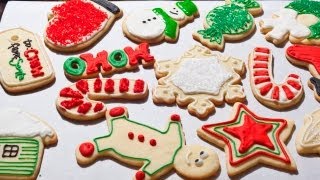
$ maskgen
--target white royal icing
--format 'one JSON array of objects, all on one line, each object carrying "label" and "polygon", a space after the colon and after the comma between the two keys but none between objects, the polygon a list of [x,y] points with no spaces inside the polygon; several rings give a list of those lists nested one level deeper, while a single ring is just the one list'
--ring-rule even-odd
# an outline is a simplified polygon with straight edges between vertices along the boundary
[{"label": "white royal icing", "polygon": [[307,116],[308,120],[305,124],[306,127],[304,132],[303,135],[301,143],[303,146],[308,147],[319,146],[320,144],[320,122],[319,120],[320,110],[316,110],[316,111],[312,113],[313,114]]},{"label": "white royal icing", "polygon": [[298,38],[304,38],[310,35],[311,31],[308,27],[298,22],[296,18],[297,18],[298,13],[295,11],[291,9],[283,9],[278,12],[273,14],[279,17],[275,18],[268,18],[263,20],[263,23],[262,28],[273,28],[269,33],[268,31],[267,35],[274,39],[276,39],[280,40],[284,38],[286,34],[290,33],[291,36]]},{"label": "white royal icing", "polygon": [[125,24],[129,33],[140,38],[147,39],[153,39],[158,37],[162,35],[164,31],[166,26],[163,20],[158,16],[151,10],[140,10],[134,12],[128,16],[125,22]]},{"label": "white royal icing", "polygon": [[184,19],[185,18],[185,14],[176,6],[166,6],[168,7],[164,7],[163,9],[169,16],[175,20],[179,21]]},{"label": "white royal icing", "polygon": [[171,78],[172,83],[181,89],[184,93],[189,94],[205,93],[214,94],[214,95],[218,94],[221,88],[225,83],[225,82],[232,77],[232,73],[226,70],[224,66],[220,64],[216,58],[210,57],[212,58],[192,58],[183,62],[178,70]]},{"label": "white royal icing", "polygon": [[1,110],[0,113],[0,137],[5,137],[3,136],[12,137],[31,137],[40,136],[42,137],[49,136],[53,135],[53,132],[51,128],[47,125],[46,124],[27,113],[19,109],[11,108],[9,109]]}]

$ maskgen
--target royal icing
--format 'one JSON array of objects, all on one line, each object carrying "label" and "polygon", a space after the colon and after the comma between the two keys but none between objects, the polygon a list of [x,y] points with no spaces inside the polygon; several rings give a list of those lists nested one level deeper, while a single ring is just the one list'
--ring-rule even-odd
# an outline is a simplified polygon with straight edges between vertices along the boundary
[{"label": "royal icing", "polygon": [[177,21],[180,21],[184,19],[186,15],[183,12],[179,7],[175,6],[168,6],[163,8],[166,13],[172,18]]},{"label": "royal icing", "polygon": [[308,115],[305,117],[305,121],[302,134],[303,134],[300,142],[303,147],[309,148],[316,147],[320,145],[320,130],[319,132],[320,124],[319,122],[320,118],[320,111],[318,110],[316,111],[315,111],[310,115]]}]

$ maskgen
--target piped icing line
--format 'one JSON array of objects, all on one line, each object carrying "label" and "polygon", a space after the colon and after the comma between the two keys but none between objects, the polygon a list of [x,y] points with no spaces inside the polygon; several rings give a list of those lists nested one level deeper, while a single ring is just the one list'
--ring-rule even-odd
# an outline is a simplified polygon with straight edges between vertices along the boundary
[{"label": "piped icing line", "polygon": [[79,57],[70,57],[66,59],[63,66],[66,76],[72,79],[77,80],[81,79],[86,78],[98,77],[100,72],[103,76],[110,75],[115,73],[120,72],[137,69],[140,62],[143,67],[149,67],[153,65],[155,61],[154,56],[150,53],[149,44],[147,43],[141,43],[135,48],[128,46],[121,49],[114,50],[108,53],[107,51],[103,50],[99,52],[95,56],[91,53],[84,53],[79,55]]},{"label": "piped icing line", "polygon": [[273,59],[272,54],[269,48],[261,47],[256,47],[250,55],[249,58],[249,64],[250,80],[251,88],[254,93],[255,97],[264,105],[278,109],[289,108],[287,107],[293,106],[300,101],[303,94],[302,82],[299,76],[295,74],[289,74],[281,84],[275,83],[273,76]]},{"label": "piped icing line", "polygon": [[148,94],[148,90],[147,83],[141,79],[133,80],[125,78],[118,79],[104,78],[97,78],[93,79],[84,79],[80,80],[73,84],[62,89],[59,93],[56,103],[57,108],[60,113],[65,116],[73,120],[94,120],[103,117],[105,112],[107,109],[105,105],[101,100],[116,99],[123,99],[134,100],[141,99],[145,98]]}]

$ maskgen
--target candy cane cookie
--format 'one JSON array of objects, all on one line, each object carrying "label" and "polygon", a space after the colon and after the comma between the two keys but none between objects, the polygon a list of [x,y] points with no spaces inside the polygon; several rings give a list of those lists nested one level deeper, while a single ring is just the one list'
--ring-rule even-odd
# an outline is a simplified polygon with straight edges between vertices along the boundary
[{"label": "candy cane cookie", "polygon": [[91,120],[95,120],[104,116],[104,114],[107,109],[103,103],[98,100],[117,99],[123,99],[134,100],[141,99],[145,98],[148,94],[148,89],[147,85],[144,80],[139,79],[135,80],[131,80],[126,78],[117,79],[105,78],[97,78],[95,79],[87,79],[89,80],[82,79],[71,85],[62,89],[56,101],[56,106],[59,112],[64,116],[72,120],[78,121]]},{"label": "candy cane cookie", "polygon": [[301,81],[299,76],[295,74],[289,74],[285,79],[283,83],[279,84],[274,81],[273,74],[273,59],[271,51],[269,48],[261,47],[256,47],[253,52],[249,56],[249,61],[250,83],[253,93],[257,100],[266,106],[276,109],[283,109],[291,107],[295,105],[300,102],[302,98],[304,93]]}]

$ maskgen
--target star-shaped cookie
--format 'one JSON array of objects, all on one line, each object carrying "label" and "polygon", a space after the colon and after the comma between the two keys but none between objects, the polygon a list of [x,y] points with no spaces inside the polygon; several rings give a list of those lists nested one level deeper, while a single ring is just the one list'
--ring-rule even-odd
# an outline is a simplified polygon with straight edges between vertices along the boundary
[{"label": "star-shaped cookie", "polygon": [[294,122],[289,120],[278,118],[267,118],[258,116],[242,103],[236,103],[234,106],[234,113],[231,120],[219,123],[204,125],[197,131],[199,136],[205,140],[218,146],[225,149],[227,162],[227,171],[229,176],[237,175],[259,164],[259,163],[264,164],[285,170],[294,171],[296,170],[296,165],[286,148],[284,142],[289,138],[294,126]]}]

